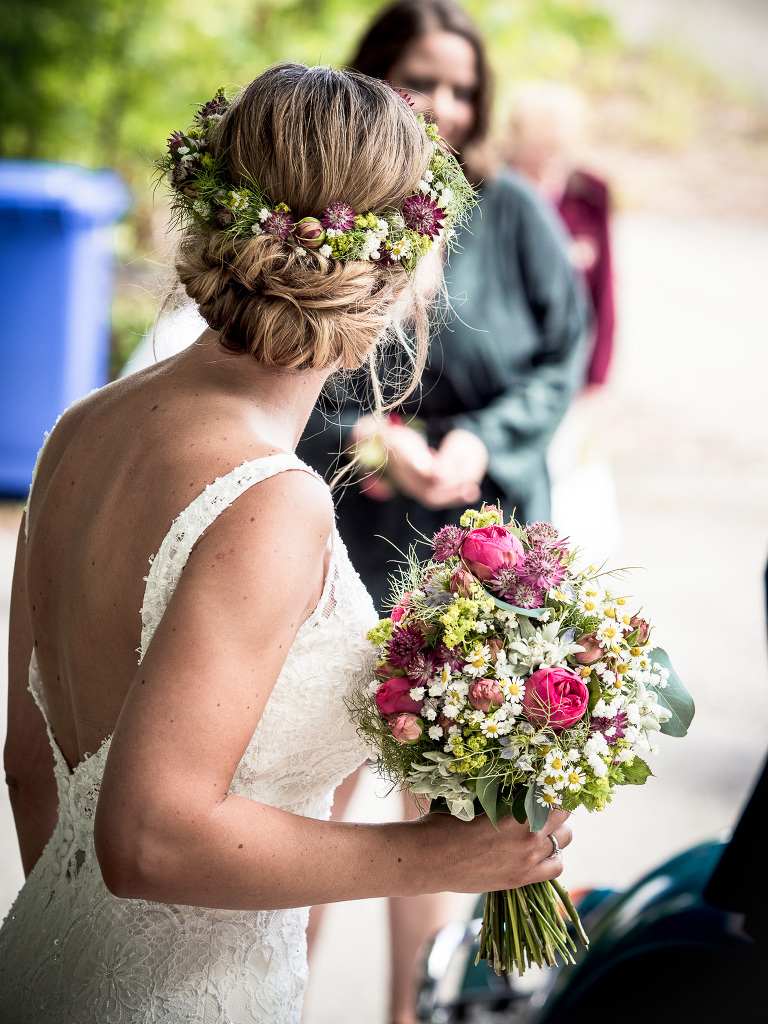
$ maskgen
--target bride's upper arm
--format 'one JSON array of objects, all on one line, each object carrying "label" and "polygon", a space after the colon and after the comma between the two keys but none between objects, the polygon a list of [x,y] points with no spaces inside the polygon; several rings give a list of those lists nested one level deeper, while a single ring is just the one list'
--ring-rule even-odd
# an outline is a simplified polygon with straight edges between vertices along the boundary
[{"label": "bride's upper arm", "polygon": [[[172,842],[179,831],[213,812],[226,795],[239,762],[253,734],[297,631],[322,594],[326,549],[333,522],[333,507],[325,485],[305,472],[285,472],[262,482],[240,496],[210,527],[192,553],[125,700],[111,744],[97,810],[96,839],[100,861],[108,859],[142,836],[154,843]],[[140,855],[152,857],[151,843]]]}]

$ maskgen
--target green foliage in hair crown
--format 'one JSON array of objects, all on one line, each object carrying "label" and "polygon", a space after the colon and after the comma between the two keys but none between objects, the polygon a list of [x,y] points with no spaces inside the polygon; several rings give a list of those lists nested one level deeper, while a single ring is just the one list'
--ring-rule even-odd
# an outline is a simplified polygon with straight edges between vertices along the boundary
[{"label": "green foliage in hair crown", "polygon": [[217,125],[229,107],[229,101],[221,88],[211,100],[200,106],[190,127],[184,132],[175,132],[168,140],[168,152],[157,164],[171,190],[173,215],[181,229],[193,227],[222,231],[226,237],[248,237],[267,233],[327,259],[343,262],[359,260],[402,265],[408,274],[414,271],[421,257],[440,241],[450,244],[462,220],[477,198],[453,153],[439,135],[436,126],[417,114],[431,145],[431,156],[417,192],[405,200],[401,209],[356,211],[341,197],[328,205],[319,218],[301,215],[282,202],[274,203],[253,178],[237,186],[229,180],[225,158],[212,156],[209,143]]}]

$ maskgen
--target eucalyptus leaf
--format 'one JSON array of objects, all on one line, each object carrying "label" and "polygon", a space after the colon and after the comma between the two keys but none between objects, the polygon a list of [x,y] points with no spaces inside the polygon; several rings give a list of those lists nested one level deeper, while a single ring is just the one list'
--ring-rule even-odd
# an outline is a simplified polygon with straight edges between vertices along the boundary
[{"label": "eucalyptus leaf", "polygon": [[593,671],[587,682],[587,686],[589,691],[589,696],[587,713],[589,717],[599,701],[602,695],[600,684],[596,675]]},{"label": "eucalyptus leaf", "polygon": [[669,710],[671,714],[671,719],[661,725],[661,732],[666,735],[678,737],[685,736],[695,713],[695,705],[693,699],[682,683],[674,669],[666,652],[660,648],[655,648],[650,656],[652,662],[657,662],[669,671],[669,677],[664,688],[658,686],[654,688],[660,704]]},{"label": "eucalyptus leaf", "polygon": [[514,606],[503,600],[483,587],[485,595],[494,602],[496,606],[506,611],[510,611],[528,618],[539,619],[545,615],[548,609],[544,608],[522,608]]},{"label": "eucalyptus leaf", "polygon": [[525,809],[531,832],[538,832],[545,826],[548,818],[549,808],[537,802],[537,796],[543,792],[543,787],[535,783],[533,783],[529,786],[525,800]]},{"label": "eucalyptus leaf", "polygon": [[476,793],[483,810],[490,819],[494,826],[497,826],[497,797],[500,781],[500,775],[492,776],[481,776],[476,779]]}]

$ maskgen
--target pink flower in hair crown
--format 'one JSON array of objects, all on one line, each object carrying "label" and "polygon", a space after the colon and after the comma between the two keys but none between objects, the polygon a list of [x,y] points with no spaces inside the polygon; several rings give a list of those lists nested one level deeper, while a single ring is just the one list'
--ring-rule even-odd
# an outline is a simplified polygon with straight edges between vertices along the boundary
[{"label": "pink flower in hair crown", "polygon": [[342,201],[335,201],[328,206],[323,212],[320,219],[323,226],[327,229],[331,229],[339,231],[345,231],[354,227],[355,221],[354,209],[348,204]]},{"label": "pink flower in hair crown", "polygon": [[418,194],[408,198],[403,205],[403,217],[407,227],[420,234],[435,237],[440,233],[445,221],[445,213],[430,197],[424,194]]},{"label": "pink flower in hair crown", "polygon": [[284,240],[288,238],[294,228],[294,220],[290,213],[278,210],[273,210],[264,220],[262,224],[262,229],[265,234],[273,235]]}]

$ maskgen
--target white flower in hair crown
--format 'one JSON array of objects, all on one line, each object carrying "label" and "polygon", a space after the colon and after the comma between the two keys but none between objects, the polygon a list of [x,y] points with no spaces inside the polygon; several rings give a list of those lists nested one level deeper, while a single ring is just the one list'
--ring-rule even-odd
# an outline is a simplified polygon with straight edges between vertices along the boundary
[{"label": "white flower in hair crown", "polygon": [[467,182],[459,163],[432,123],[426,122],[422,114],[416,115],[431,143],[431,156],[417,193],[407,198],[400,209],[356,211],[342,198],[330,203],[320,216],[299,217],[283,202],[273,203],[255,180],[235,185],[230,181],[224,157],[215,158],[210,151],[210,141],[216,126],[229,108],[229,101],[221,88],[211,100],[200,106],[187,132],[176,132],[169,138],[167,154],[156,163],[171,188],[173,213],[182,228],[195,225],[223,232],[226,237],[248,237],[267,233],[327,259],[343,262],[359,260],[401,265],[409,274],[437,241],[449,244],[466,213],[476,203],[475,189]]}]

